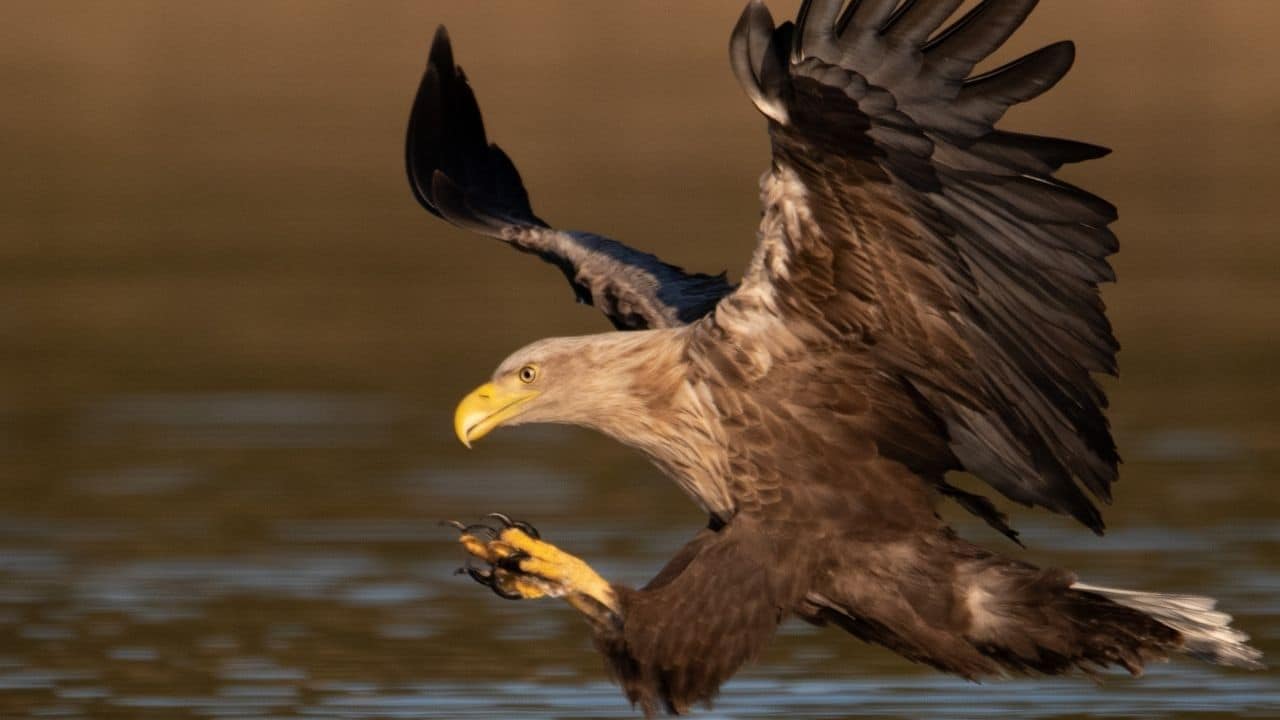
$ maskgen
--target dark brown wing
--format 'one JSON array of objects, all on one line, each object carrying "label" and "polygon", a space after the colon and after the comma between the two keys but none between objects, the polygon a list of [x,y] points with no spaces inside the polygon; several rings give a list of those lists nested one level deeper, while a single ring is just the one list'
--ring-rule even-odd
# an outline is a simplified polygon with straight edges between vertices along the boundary
[{"label": "dark brown wing", "polygon": [[[1114,278],[1105,258],[1117,249],[1114,235],[1105,227],[1117,217],[1111,204],[1052,177],[1061,164],[1099,157],[1107,151],[1093,145],[995,130],[994,123],[1015,103],[1030,100],[1054,85],[1067,72],[1075,54],[1070,43],[1056,43],[983,75],[970,77],[973,67],[1003,44],[1033,9],[1036,0],[986,0],[943,31],[937,31],[962,1],[806,0],[796,23],[776,27],[761,2],[749,5],[732,38],[733,67],[758,108],[769,117],[774,150],[772,175],[765,181],[761,242],[740,290],[722,303],[715,320],[736,344],[782,358],[785,346],[834,346],[870,359],[879,374],[897,381],[902,395],[885,403],[915,404],[937,420],[877,437],[883,448],[908,446],[887,452],[925,475],[929,464],[971,471],[1012,499],[1070,514],[1098,533],[1104,524],[1082,486],[1107,501],[1118,459],[1103,411],[1106,401],[1091,373],[1114,373],[1116,347],[1097,286]],[[945,439],[945,454],[912,458],[913,434],[926,447],[938,433]]]},{"label": "dark brown wing", "polygon": [[555,230],[534,215],[518,171],[504,152],[486,138],[480,111],[463,71],[454,64],[448,33],[442,27],[437,31],[411,114],[406,139],[406,167],[411,187],[418,201],[432,213],[460,227],[503,240],[519,250],[537,255],[560,268],[571,284],[579,301],[597,306],[619,330],[667,327],[688,323],[706,314],[732,287],[723,275],[690,274],[653,256],[596,234]]}]

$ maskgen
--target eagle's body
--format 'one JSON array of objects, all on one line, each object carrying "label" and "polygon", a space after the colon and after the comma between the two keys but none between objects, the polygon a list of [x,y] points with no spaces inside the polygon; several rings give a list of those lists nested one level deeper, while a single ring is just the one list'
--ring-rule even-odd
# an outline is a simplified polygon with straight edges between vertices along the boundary
[{"label": "eagle's body", "polygon": [[946,472],[968,470],[1014,501],[1071,515],[1099,534],[1104,525],[1091,497],[1109,501],[1118,459],[1093,373],[1114,373],[1116,345],[1099,299],[1098,283],[1111,279],[1113,206],[1052,176],[1062,164],[1100,157],[1106,150],[1086,144],[994,129],[1007,107],[1039,96],[1067,72],[1075,51],[1060,42],[978,77],[970,72],[1012,34],[1035,6],[1034,0],[989,0],[941,31],[961,0],[809,0],[795,22],[776,27],[761,3],[751,2],[730,40],[733,67],[754,105],[768,118],[774,160],[762,180],[759,244],[739,286],[720,276],[691,274],[604,237],[553,230],[534,215],[519,176],[504,153],[486,140],[477,105],[440,32],[409,125],[408,166],[415,193],[429,210],[463,227],[497,237],[560,266],[581,300],[598,305],[622,332],[539,341],[515,353],[457,411],[457,432],[468,443],[504,423],[565,422],[592,427],[644,452],[709,514],[709,524],[642,590],[611,586],[580,562],[515,526],[489,543],[465,532],[468,549],[495,567],[476,576],[508,596],[564,595],[591,619],[598,644],[633,701],[677,711],[712,696],[722,681],[762,647],[785,616],[834,625],[920,662],[971,678],[998,673],[1090,671],[1115,664],[1137,673],[1146,661],[1183,651],[1230,664],[1256,665],[1257,655],[1223,619],[1188,599],[1085,588],[1070,574],[1008,559],[959,539],[934,511],[938,497],[949,497],[1016,541],[1003,515],[989,499],[950,486]]}]

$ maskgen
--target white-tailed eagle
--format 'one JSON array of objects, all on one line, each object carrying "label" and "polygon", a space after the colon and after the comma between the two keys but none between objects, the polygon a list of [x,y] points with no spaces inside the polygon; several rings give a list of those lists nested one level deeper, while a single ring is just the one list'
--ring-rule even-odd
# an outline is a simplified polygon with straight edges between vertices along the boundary
[{"label": "white-tailed eagle", "polygon": [[1207,600],[1082,586],[1071,573],[1010,559],[961,539],[934,511],[940,497],[954,501],[1016,541],[1018,537],[994,502],[949,484],[948,471],[968,471],[1012,501],[1069,515],[1099,534],[1118,460],[1095,375],[1114,373],[1117,347],[1097,287],[1114,278],[1107,259],[1117,248],[1112,204],[1054,177],[1061,165],[1102,157],[1104,147],[996,129],[1004,112],[1049,90],[1073,64],[1074,45],[1061,41],[977,76],[972,71],[1024,22],[1036,0],[986,0],[948,24],[963,0],[806,0],[795,21],[777,25],[759,0],[749,3],[729,41],[732,67],[755,107],[766,117],[774,154],[760,184],[763,210],[755,253],[740,283],[683,270],[601,235],[555,230],[536,216],[513,162],[486,138],[476,100],[440,28],[412,112],[407,141],[407,172],[417,199],[435,215],[543,258],[563,270],[579,299],[603,310],[617,332],[538,341],[513,354],[456,409],[456,432],[467,445],[501,425],[550,421],[592,427],[645,453],[705,511],[710,521],[645,587],[633,589],[609,583],[579,559],[539,539],[532,527],[496,514],[496,527],[459,525],[466,549],[488,565],[471,575],[508,598],[565,597],[588,618],[596,643],[629,698],[648,712],[678,712],[706,699],[791,616],[841,629],[914,660],[969,679],[998,674],[1056,674],[1118,666],[1136,674],[1147,662],[1181,652],[1223,664],[1257,667],[1260,656]]}]

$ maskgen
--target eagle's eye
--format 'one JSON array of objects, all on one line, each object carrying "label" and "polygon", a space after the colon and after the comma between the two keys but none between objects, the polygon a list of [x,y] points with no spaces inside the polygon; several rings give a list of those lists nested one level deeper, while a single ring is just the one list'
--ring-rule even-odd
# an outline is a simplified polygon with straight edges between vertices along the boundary
[{"label": "eagle's eye", "polygon": [[536,380],[538,376],[538,371],[535,365],[526,365],[519,370],[518,375],[520,381],[526,384],[530,384]]}]

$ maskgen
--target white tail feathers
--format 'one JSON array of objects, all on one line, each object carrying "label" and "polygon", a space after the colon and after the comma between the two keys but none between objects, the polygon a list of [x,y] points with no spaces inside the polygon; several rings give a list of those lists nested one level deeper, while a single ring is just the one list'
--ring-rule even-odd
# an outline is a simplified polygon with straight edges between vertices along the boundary
[{"label": "white tail feathers", "polygon": [[1140,592],[1075,583],[1071,588],[1101,595],[1118,604],[1140,611],[1183,635],[1185,652],[1193,657],[1213,663],[1252,669],[1264,669],[1261,652],[1247,644],[1249,635],[1230,626],[1231,616],[1215,609],[1216,600],[1209,597]]}]

